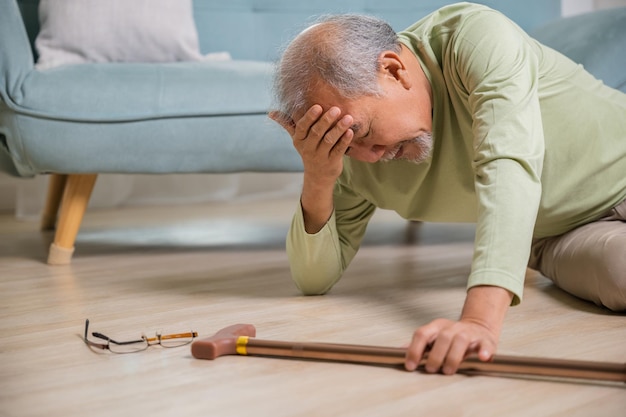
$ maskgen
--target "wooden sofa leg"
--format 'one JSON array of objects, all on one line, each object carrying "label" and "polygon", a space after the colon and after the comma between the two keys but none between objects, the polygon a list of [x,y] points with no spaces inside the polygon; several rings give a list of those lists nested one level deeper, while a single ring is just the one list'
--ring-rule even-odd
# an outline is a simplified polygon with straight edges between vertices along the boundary
[{"label": "wooden sofa leg", "polygon": [[62,199],[57,228],[53,242],[50,247],[47,264],[54,265],[66,265],[70,263],[74,250],[74,244],[84,215],[98,174],[70,174],[67,178]]},{"label": "wooden sofa leg", "polygon": [[58,212],[68,175],[62,174],[51,174],[48,185],[48,191],[46,201],[41,219],[40,229],[43,231],[52,230],[55,228],[57,219]]}]

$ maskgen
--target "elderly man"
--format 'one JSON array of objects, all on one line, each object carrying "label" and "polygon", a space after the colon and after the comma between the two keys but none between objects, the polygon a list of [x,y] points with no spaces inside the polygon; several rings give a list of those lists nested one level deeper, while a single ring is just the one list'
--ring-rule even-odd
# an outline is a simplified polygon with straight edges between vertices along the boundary
[{"label": "elderly man", "polygon": [[467,353],[476,352],[482,361],[494,355],[507,308],[521,302],[526,267],[536,268],[566,292],[614,310],[626,310],[626,95],[607,87],[569,59],[533,40],[506,17],[484,6],[465,3],[445,7],[398,34],[380,20],[364,16],[346,15],[326,18],[299,34],[286,49],[277,67],[276,86],[279,108],[269,115],[287,130],[304,163],[302,196],[286,242],[293,278],[304,294],[324,294],[339,280],[358,249],[367,224],[376,207],[394,210],[406,219],[440,222],[477,222],[474,254],[465,302],[459,320],[438,319],[414,331],[405,362],[406,370],[415,370],[426,349],[431,347],[426,366],[428,372],[454,373]]}]

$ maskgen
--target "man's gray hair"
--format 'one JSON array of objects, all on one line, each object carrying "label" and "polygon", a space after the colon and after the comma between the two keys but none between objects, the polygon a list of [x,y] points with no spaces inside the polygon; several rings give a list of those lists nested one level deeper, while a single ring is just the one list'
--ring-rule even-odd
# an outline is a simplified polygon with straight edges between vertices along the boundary
[{"label": "man's gray hair", "polygon": [[345,98],[355,98],[367,95],[377,95],[381,93],[377,79],[380,54],[384,51],[400,52],[400,44],[396,33],[389,24],[380,19],[362,15],[348,14],[322,17],[314,24],[299,34],[286,48],[277,64],[274,83],[275,97],[277,101],[278,110],[285,116],[292,117],[298,111],[306,111],[312,104],[308,99],[318,82],[323,82],[334,88]]}]

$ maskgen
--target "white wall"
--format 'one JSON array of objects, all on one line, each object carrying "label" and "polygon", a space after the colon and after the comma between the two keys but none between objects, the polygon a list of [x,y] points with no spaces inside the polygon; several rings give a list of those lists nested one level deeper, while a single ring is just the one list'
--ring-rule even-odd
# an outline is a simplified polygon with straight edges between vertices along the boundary
[{"label": "white wall", "polygon": [[626,0],[561,0],[562,10],[562,16],[570,16],[589,12],[594,10],[618,7],[626,7]]}]

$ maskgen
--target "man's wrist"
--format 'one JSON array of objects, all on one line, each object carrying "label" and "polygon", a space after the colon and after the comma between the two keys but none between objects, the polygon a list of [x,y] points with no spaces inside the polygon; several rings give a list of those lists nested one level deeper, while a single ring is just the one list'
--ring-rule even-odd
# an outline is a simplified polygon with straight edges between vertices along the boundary
[{"label": "man's wrist", "polygon": [[461,321],[471,321],[482,325],[499,333],[506,314],[513,298],[513,293],[501,287],[493,286],[477,286],[469,289],[467,295],[461,316]]}]

